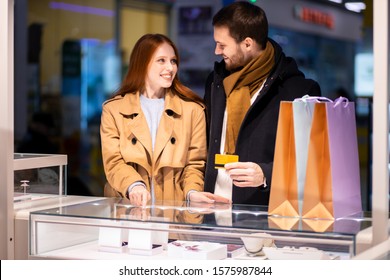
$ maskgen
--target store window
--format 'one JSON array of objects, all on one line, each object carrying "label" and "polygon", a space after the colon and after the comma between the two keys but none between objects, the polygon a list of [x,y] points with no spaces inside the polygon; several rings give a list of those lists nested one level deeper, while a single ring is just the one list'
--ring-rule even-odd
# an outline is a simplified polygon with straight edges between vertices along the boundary
[{"label": "store window", "polygon": [[150,32],[167,34],[168,24],[167,5],[158,1],[76,0],[53,1],[49,0],[17,0],[15,6],[15,152],[34,153],[56,153],[68,155],[68,164],[67,193],[73,195],[87,195],[102,196],[105,177],[101,159],[101,153],[99,129],[102,103],[119,87],[127,65],[132,46],[141,35]]},{"label": "store window", "polygon": [[337,94],[337,90],[342,88],[352,99],[354,96],[354,61],[356,44],[353,42],[333,39],[313,34],[308,34],[271,27],[270,29],[269,36],[280,44],[287,55],[295,58],[300,68],[308,78],[311,78],[319,82],[323,95],[328,97],[334,99]]}]

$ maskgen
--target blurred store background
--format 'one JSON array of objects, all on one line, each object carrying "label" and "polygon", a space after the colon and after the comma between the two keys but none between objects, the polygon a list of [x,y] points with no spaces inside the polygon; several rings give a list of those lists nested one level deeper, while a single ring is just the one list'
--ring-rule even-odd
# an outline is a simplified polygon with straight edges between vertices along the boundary
[{"label": "blurred store background", "polygon": [[[15,0],[15,136],[15,152],[44,153],[59,153],[68,155],[67,194],[102,196],[105,179],[101,158],[99,132],[101,105],[119,85],[125,72],[132,46],[139,37],[146,33],[162,33],[171,37],[178,45],[181,57],[180,79],[203,97],[203,84],[215,61],[219,59],[215,56],[211,20],[216,11],[234,0],[85,0]],[[265,9],[270,25],[270,37],[282,45],[286,54],[295,57],[306,76],[316,79],[320,84],[324,95],[333,99],[341,94],[356,102],[362,195],[365,210],[371,210],[371,107],[373,91],[372,0],[359,1],[331,0],[249,0]]]}]

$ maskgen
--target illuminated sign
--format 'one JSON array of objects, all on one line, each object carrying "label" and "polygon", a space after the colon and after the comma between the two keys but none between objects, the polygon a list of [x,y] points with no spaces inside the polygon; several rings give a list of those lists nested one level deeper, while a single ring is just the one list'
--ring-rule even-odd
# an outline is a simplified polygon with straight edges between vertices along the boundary
[{"label": "illuminated sign", "polygon": [[317,25],[323,26],[329,29],[333,29],[334,27],[334,17],[330,14],[316,9],[305,7],[299,6],[295,6],[294,9],[294,16],[298,19],[304,22]]}]

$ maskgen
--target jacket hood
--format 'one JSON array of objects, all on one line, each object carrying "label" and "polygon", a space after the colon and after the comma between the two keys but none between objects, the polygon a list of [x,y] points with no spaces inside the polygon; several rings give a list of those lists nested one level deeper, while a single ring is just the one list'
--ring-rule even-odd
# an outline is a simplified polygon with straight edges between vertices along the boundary
[{"label": "jacket hood", "polygon": [[278,43],[273,40],[269,38],[268,40],[270,41],[273,46],[275,50],[275,66],[270,75],[274,76],[277,75],[281,80],[287,79],[294,76],[299,76],[304,77],[304,74],[298,68],[298,66],[294,58],[287,56],[286,56],[281,47]]}]

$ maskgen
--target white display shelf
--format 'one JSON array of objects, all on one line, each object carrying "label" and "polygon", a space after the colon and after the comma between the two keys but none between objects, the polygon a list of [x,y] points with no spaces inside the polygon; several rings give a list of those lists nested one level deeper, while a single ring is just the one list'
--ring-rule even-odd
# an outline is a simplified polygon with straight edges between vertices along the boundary
[{"label": "white display shelf", "polygon": [[68,161],[67,159],[67,155],[51,154],[42,154],[20,153],[14,153],[14,170],[23,170],[28,169],[48,167],[57,166],[63,166],[67,165]]}]

